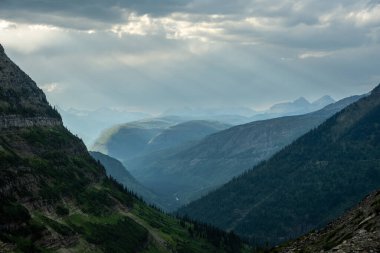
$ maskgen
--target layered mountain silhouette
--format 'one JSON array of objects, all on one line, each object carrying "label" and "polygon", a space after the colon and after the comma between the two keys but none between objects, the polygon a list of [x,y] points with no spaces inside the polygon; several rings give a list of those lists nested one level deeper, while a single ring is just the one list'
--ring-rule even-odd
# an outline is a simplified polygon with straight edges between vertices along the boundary
[{"label": "layered mountain silhouette", "polygon": [[317,126],[336,113],[360,98],[358,95],[342,100],[313,113],[303,115],[284,117],[250,123],[233,127],[210,135],[192,145],[174,149],[170,149],[159,152],[150,153],[127,160],[125,162],[132,174],[145,185],[160,195],[172,197],[172,204],[166,208],[171,210],[198,198],[251,168],[260,162],[268,158],[299,137]]},{"label": "layered mountain silhouette", "polygon": [[[299,114],[303,114],[318,110],[334,102],[330,96],[325,96],[312,103],[308,102],[305,98],[300,98],[292,102],[281,103],[273,105],[269,110],[259,113],[247,108],[213,109],[199,109],[189,108],[168,110],[161,117],[149,118],[116,125],[103,131],[101,135],[97,138],[91,148],[93,150],[108,154],[120,160],[128,160],[147,153],[182,145],[188,142],[198,141],[208,135],[225,129],[237,124],[241,124],[261,119],[266,119]],[[74,123],[78,121],[81,127],[91,129],[88,124],[93,123],[103,127],[104,123],[95,123],[96,120],[90,118],[87,123],[78,120],[77,118],[83,115],[89,118],[88,115],[95,117],[91,113],[87,112],[71,110],[71,113],[61,110],[64,115],[64,119],[74,130],[79,127]],[[104,118],[100,112],[95,112],[99,118]],[[111,121],[107,119],[107,124]],[[256,114],[255,116],[248,116]],[[79,132],[86,132],[82,130]]]},{"label": "layered mountain silhouette", "polygon": [[45,95],[27,75],[23,72],[6,56],[0,45],[0,206],[0,252],[165,252],[240,252],[245,248],[240,239],[234,235],[202,224],[176,219],[148,206],[119,183],[107,176],[104,167],[90,156],[82,141],[73,135],[63,126],[60,115],[47,103]]},{"label": "layered mountain silhouette", "polygon": [[179,210],[181,214],[216,225],[223,229],[235,231],[241,235],[250,237],[254,240],[274,244],[296,237],[309,231],[323,226],[356,204],[366,195],[380,187],[380,85],[367,96],[354,103],[332,117],[320,126],[301,137],[268,160],[260,164],[217,190]]},{"label": "layered mountain silhouette", "polygon": [[257,120],[261,120],[279,117],[304,114],[319,110],[326,106],[335,102],[330,96],[326,95],[310,103],[305,97],[301,97],[293,101],[279,103],[275,104],[268,109],[260,111],[253,110],[247,107],[217,108],[193,108],[189,107],[177,108],[172,108],[166,111],[161,115],[165,116],[171,116],[175,115],[189,119],[198,120],[210,120],[223,122],[234,125],[239,125]]}]

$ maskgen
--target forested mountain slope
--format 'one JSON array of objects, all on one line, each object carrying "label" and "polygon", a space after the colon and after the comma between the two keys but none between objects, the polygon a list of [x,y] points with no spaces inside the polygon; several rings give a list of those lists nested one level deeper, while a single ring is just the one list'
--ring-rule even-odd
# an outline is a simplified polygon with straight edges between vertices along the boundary
[{"label": "forested mountain slope", "polygon": [[323,124],[300,138],[267,161],[263,162],[253,169],[228,183],[219,189],[181,209],[179,213],[201,220],[255,239],[262,242],[269,242],[273,244],[295,237],[322,226],[356,204],[366,195],[380,187],[380,85],[367,96],[346,108],[329,119]]}]

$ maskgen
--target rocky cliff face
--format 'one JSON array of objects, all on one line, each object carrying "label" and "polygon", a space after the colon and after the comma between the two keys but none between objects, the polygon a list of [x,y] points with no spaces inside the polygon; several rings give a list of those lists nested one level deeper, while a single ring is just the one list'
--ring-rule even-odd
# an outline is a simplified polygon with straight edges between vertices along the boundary
[{"label": "rocky cliff face", "polygon": [[45,117],[21,117],[16,115],[13,115],[9,116],[0,116],[0,129],[12,128],[33,127],[49,126],[49,127],[62,125],[62,121],[61,120],[57,118]]}]

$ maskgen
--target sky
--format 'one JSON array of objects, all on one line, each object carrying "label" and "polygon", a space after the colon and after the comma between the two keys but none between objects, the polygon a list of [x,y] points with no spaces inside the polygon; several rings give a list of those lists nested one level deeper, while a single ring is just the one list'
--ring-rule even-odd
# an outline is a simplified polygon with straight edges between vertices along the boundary
[{"label": "sky", "polygon": [[314,100],[326,94],[338,99],[351,95],[366,93],[380,82],[380,0],[332,0],[328,1],[306,0],[165,0],[107,0],[60,1],[56,0],[0,0],[0,41],[9,56],[25,71],[30,75],[45,92],[51,104],[65,108],[92,109],[106,107],[157,113],[173,107],[250,107],[258,110],[280,101],[293,100],[301,96]]}]

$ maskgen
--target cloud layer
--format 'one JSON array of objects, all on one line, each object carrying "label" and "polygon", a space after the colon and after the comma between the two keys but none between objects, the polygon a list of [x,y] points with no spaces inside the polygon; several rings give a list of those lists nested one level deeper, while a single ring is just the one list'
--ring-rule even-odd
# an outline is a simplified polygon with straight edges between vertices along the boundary
[{"label": "cloud layer", "polygon": [[0,2],[0,41],[12,57],[37,80],[41,87],[45,88],[52,103],[65,107],[95,108],[105,106],[127,107],[150,111],[158,111],[177,106],[241,106],[262,107],[277,101],[293,99],[302,95],[312,99],[324,94],[331,94],[337,98],[367,91],[379,82],[380,48],[380,1],[346,0],[327,1],[305,0],[301,1],[287,0],[280,1],[272,0],[182,0],[102,1],[98,0],[74,1],[34,0],[5,0]]}]

